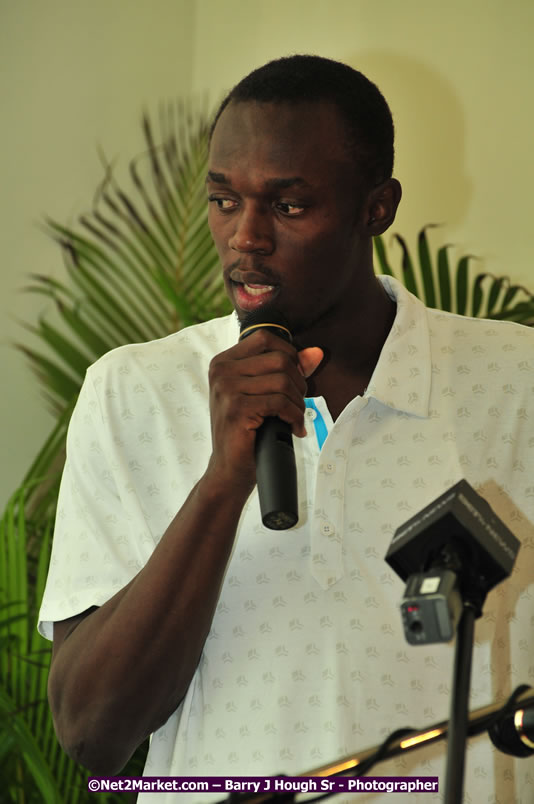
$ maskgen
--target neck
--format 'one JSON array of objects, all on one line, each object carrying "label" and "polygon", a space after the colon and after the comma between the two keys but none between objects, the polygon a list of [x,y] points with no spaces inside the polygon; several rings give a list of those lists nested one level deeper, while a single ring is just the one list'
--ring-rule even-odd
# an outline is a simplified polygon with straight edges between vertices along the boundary
[{"label": "neck", "polygon": [[357,300],[350,310],[338,311],[332,316],[335,323],[330,320],[316,323],[313,333],[307,333],[305,345],[321,346],[326,356],[318,369],[308,382],[308,396],[324,396],[332,414],[335,418],[352,398],[363,393],[368,384],[394,320],[396,311],[396,304],[387,294],[382,285],[374,276],[367,292],[358,294],[359,304]]}]

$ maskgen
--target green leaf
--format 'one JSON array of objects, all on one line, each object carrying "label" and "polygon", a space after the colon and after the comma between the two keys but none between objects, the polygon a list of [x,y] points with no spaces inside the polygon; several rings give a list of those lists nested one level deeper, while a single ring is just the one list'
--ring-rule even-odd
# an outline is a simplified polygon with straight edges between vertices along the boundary
[{"label": "green leaf", "polygon": [[70,271],[75,273],[76,262],[81,259],[85,260],[97,274],[110,276],[115,282],[119,281],[121,290],[127,288],[137,292],[139,297],[156,326],[162,327],[164,319],[160,311],[161,300],[151,280],[152,263],[144,260],[117,225],[110,221],[97,208],[91,216],[82,215],[80,221],[96,239],[91,240],[52,221],[48,222],[52,234],[63,248],[66,255],[71,257],[67,261]]},{"label": "green leaf", "polygon": [[496,307],[500,296],[501,296],[502,290],[506,283],[506,279],[502,276],[501,278],[491,277],[492,281],[488,294],[487,299],[486,316],[489,317]]},{"label": "green leaf", "polygon": [[520,286],[516,285],[510,285],[507,289],[503,300],[501,309],[504,310],[511,306],[513,301],[517,294],[523,290]]},{"label": "green leaf", "polygon": [[483,302],[483,290],[482,286],[487,274],[480,274],[476,276],[473,286],[472,301],[472,316],[477,317],[481,313]]},{"label": "green leaf", "polygon": [[458,261],[456,276],[456,312],[459,314],[464,315],[467,309],[468,295],[468,277],[469,257],[463,257]]},{"label": "green leaf", "polygon": [[402,250],[402,271],[403,281],[407,289],[412,293],[420,298],[420,294],[417,285],[414,266],[410,253],[405,240],[399,235],[395,233],[394,237],[400,245]]},{"label": "green leaf", "polygon": [[452,311],[452,289],[450,263],[448,257],[448,245],[444,245],[438,250],[437,261],[438,279],[440,295],[440,309],[447,311]]},{"label": "green leaf", "polygon": [[389,263],[383,237],[379,235],[373,238],[374,250],[376,256],[379,264],[379,273],[387,275],[395,276],[394,272]]},{"label": "green leaf", "polygon": [[60,366],[48,359],[45,355],[27,347],[20,345],[18,348],[27,355],[35,372],[47,389],[51,391],[54,396],[58,396],[62,401],[68,403],[78,392],[80,385],[73,377],[65,372]]},{"label": "green leaf", "polygon": [[[418,264],[412,257],[406,240],[397,233],[393,240],[401,246],[401,263],[398,269],[391,262],[383,237],[374,238],[374,252],[380,271],[400,279],[413,294],[420,296],[418,288],[422,288],[425,303],[429,306],[436,306],[440,309],[466,315],[469,308],[472,315],[515,321],[534,326],[534,295],[524,287],[512,284],[507,276],[495,277],[485,273],[473,275],[471,262],[476,258],[471,255],[461,256],[454,267],[450,258],[451,244],[440,246],[434,260],[428,232],[429,228],[435,228],[435,224],[427,224],[418,234]],[[438,267],[434,277],[434,265]]]},{"label": "green leaf", "polygon": [[44,804],[55,804],[62,801],[62,795],[45,758],[21,714],[16,709],[14,702],[0,685],[0,730],[10,737],[12,747],[23,759],[25,768],[29,771],[41,796]]},{"label": "green leaf", "polygon": [[426,305],[432,308],[437,307],[437,298],[433,275],[431,255],[425,228],[420,231],[418,238],[418,246],[420,270],[423,284],[424,298]]},{"label": "green leaf", "polygon": [[49,344],[56,353],[60,355],[64,361],[77,376],[82,382],[87,368],[91,362],[90,357],[80,351],[75,344],[70,341],[58,330],[50,324],[42,317],[39,321],[39,327],[35,330],[45,342]]},{"label": "green leaf", "polygon": [[91,352],[93,356],[92,362],[98,357],[110,350],[112,347],[109,341],[104,340],[95,329],[86,322],[81,315],[81,306],[77,304],[75,307],[69,307],[58,301],[58,310],[60,315],[70,328],[79,338],[80,342],[84,344]]}]

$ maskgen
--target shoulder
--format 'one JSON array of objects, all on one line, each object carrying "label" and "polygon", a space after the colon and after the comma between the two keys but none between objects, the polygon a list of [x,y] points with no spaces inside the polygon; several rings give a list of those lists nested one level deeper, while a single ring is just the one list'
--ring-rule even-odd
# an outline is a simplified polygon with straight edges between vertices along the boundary
[{"label": "shoulder", "polygon": [[534,328],[513,322],[465,316],[428,307],[395,278],[387,275],[377,275],[388,294],[397,304],[398,312],[395,324],[411,330],[417,330],[420,334],[427,328],[433,345],[443,346],[445,350],[461,349],[462,345],[475,351],[496,349],[511,353],[523,353],[532,359],[534,355]]},{"label": "shoulder", "polygon": [[426,316],[429,326],[437,334],[443,332],[454,337],[471,337],[480,339],[509,340],[518,342],[523,341],[527,347],[531,347],[534,340],[534,328],[508,321],[466,316],[433,308],[426,306],[422,300],[415,296],[397,279],[388,275],[376,275],[390,297],[400,306],[408,307],[420,316]]},{"label": "shoulder", "polygon": [[162,338],[142,343],[128,344],[115,348],[98,359],[87,371],[94,381],[99,377],[118,374],[124,376],[137,370],[144,372],[157,372],[161,370],[176,370],[176,368],[198,367],[208,364],[215,355],[236,343],[239,335],[239,325],[234,314],[187,327]]},{"label": "shoulder", "polygon": [[489,394],[497,406],[497,399],[505,399],[509,414],[514,409],[522,410],[525,406],[532,408],[532,389],[534,381],[534,329],[512,322],[467,317],[428,309],[427,314],[433,372],[442,382],[442,394],[451,390],[473,394],[482,402],[484,392]]},{"label": "shoulder", "polygon": [[452,345],[468,344],[475,349],[486,349],[508,353],[524,353],[530,357],[534,356],[534,329],[514,322],[470,317],[442,311],[426,308],[430,334],[435,339],[448,341]]}]

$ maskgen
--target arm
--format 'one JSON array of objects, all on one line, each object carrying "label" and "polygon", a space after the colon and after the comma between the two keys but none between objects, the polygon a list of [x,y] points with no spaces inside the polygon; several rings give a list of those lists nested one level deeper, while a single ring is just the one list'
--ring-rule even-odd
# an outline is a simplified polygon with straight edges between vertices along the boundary
[{"label": "arm", "polygon": [[99,608],[54,625],[54,655],[49,682],[49,696],[58,736],[68,753],[95,772],[113,773],[122,768],[137,746],[172,714],[185,694],[198,663],[213,616],[243,506],[254,486],[254,453],[255,431],[266,415],[278,415],[291,424],[296,435],[303,435],[303,397],[306,386],[304,374],[312,372],[322,357],[320,350],[304,350],[297,359],[295,349],[269,333],[257,333],[213,360],[210,371],[210,399],[213,451],[206,471],[166,531],[146,565],[130,583]]}]

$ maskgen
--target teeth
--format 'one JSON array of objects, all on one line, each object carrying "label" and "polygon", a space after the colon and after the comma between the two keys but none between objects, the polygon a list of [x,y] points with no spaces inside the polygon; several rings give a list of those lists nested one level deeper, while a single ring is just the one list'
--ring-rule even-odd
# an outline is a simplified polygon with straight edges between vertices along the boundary
[{"label": "teeth", "polygon": [[247,293],[253,296],[258,296],[269,292],[273,290],[274,286],[264,285],[266,286],[259,286],[261,285],[252,286],[244,283],[244,287]]}]

